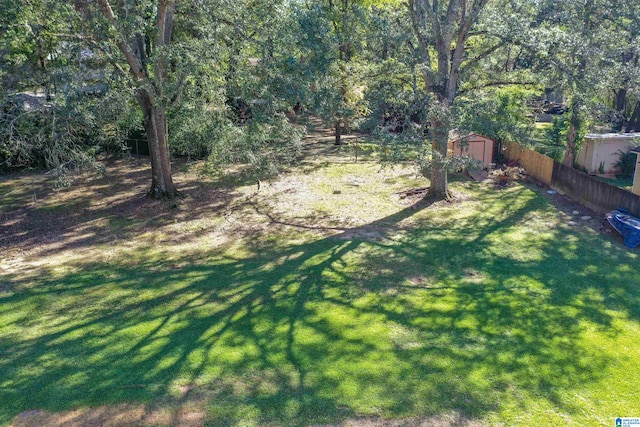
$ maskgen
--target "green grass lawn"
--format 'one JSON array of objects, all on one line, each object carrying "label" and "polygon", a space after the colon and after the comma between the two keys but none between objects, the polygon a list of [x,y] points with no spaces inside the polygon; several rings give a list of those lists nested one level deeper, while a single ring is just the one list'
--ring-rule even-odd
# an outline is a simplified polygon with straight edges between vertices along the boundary
[{"label": "green grass lawn", "polygon": [[553,123],[543,122],[536,122],[531,135],[531,139],[527,142],[533,147],[534,150],[552,158],[557,161],[561,161],[564,156],[566,142],[564,140],[559,144],[553,140],[553,139],[549,134],[553,127]]},{"label": "green grass lawn", "polygon": [[616,178],[611,178],[597,177],[596,178],[602,181],[618,187],[626,190],[631,191],[633,184],[633,176],[616,176]]},{"label": "green grass lawn", "polygon": [[[31,268],[0,269],[0,424],[9,424],[20,413],[37,409],[54,412],[109,405],[140,404],[146,408],[179,412],[184,406],[203,412],[207,426],[304,425],[342,422],[349,419],[449,419],[451,425],[587,426],[613,425],[616,416],[640,416],[640,261],[636,252],[586,227],[568,227],[563,213],[548,203],[546,193],[518,184],[502,190],[463,180],[453,182],[456,203],[430,205],[398,200],[393,192],[420,185],[408,171],[380,170],[375,164],[344,161],[295,172],[226,213],[185,222],[177,216],[153,222],[155,229],[136,232],[137,217],[120,217],[118,243],[101,241],[67,250],[64,257],[48,264],[46,250],[25,258]],[[226,226],[247,231],[216,240],[211,235]]]}]

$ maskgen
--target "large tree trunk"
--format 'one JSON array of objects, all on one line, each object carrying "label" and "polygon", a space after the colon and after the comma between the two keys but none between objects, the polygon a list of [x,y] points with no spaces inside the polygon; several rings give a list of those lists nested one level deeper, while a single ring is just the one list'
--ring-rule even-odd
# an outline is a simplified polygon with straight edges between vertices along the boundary
[{"label": "large tree trunk", "polygon": [[[427,197],[439,200],[447,200],[453,198],[448,190],[447,173],[447,156],[448,134],[451,128],[450,109],[458,93],[459,86],[464,70],[463,63],[466,56],[467,42],[470,32],[489,0],[451,0],[440,2],[433,0],[408,0],[408,6],[414,32],[418,40],[421,59],[425,66],[423,74],[426,91],[436,100],[431,102],[429,119],[432,151],[431,184]],[[481,58],[489,54],[498,47],[494,47],[477,57]]]},{"label": "large tree trunk", "polygon": [[144,122],[150,154],[152,171],[152,181],[148,196],[157,199],[167,198],[172,199],[179,195],[179,194],[173,182],[168,144],[168,129],[166,112],[160,107],[153,103],[150,95],[145,92],[138,94],[138,100],[144,115]]},{"label": "large tree trunk", "polygon": [[[152,183],[148,195],[156,199],[167,198],[173,198],[179,195],[172,180],[172,176],[168,144],[168,131],[166,110],[167,106],[158,101],[162,98],[163,83],[167,81],[168,66],[167,61],[162,54],[158,55],[153,64],[153,73],[149,68],[149,61],[150,48],[145,47],[142,36],[135,36],[132,42],[128,34],[120,30],[119,21],[111,5],[109,0],[96,0],[103,14],[117,35],[115,41],[129,65],[129,71],[138,87],[145,87],[138,90],[136,96],[144,116],[144,121],[151,160],[152,172]],[[171,44],[171,36],[176,8],[176,0],[158,0],[156,11],[156,30],[155,49],[161,49]]]},{"label": "large tree trunk", "polygon": [[614,102],[614,108],[618,114],[615,118],[613,124],[612,129],[614,132],[618,132],[622,130],[625,120],[624,116],[624,112],[626,101],[627,89],[621,88],[617,91],[614,90],[615,99]]},{"label": "large tree trunk", "polygon": [[430,188],[426,195],[426,198],[437,200],[450,200],[453,198],[448,188],[447,158],[448,142],[448,137],[451,125],[450,123],[448,107],[443,103],[439,103],[437,107],[432,107],[430,114],[430,130],[432,153],[432,158],[430,178]]},{"label": "large tree trunk", "polygon": [[636,131],[640,131],[640,101],[638,101],[635,106],[634,111],[628,123],[626,130],[627,133]]},{"label": "large tree trunk", "polygon": [[426,198],[437,200],[450,200],[453,198],[448,189],[448,178],[446,161],[447,149],[447,143],[446,138],[444,142],[433,139],[432,144],[433,156],[429,190],[426,195]]},{"label": "large tree trunk", "polygon": [[581,126],[580,103],[574,99],[572,102],[570,112],[570,120],[566,146],[563,164],[570,167],[573,167],[574,161],[577,137],[578,131]]},{"label": "large tree trunk", "polygon": [[615,95],[615,104],[614,108],[619,112],[623,112],[626,104],[626,100],[627,90],[623,88],[621,88],[617,91],[618,92],[614,91]]}]

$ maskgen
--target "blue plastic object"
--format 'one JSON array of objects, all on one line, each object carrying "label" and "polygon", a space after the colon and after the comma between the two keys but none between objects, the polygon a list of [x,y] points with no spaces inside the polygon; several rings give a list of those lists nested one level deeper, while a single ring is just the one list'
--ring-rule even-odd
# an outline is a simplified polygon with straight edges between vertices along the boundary
[{"label": "blue plastic object", "polygon": [[606,218],[613,228],[617,230],[623,236],[625,247],[634,248],[640,244],[640,219],[633,216],[630,213],[623,209],[617,209],[606,214]]}]

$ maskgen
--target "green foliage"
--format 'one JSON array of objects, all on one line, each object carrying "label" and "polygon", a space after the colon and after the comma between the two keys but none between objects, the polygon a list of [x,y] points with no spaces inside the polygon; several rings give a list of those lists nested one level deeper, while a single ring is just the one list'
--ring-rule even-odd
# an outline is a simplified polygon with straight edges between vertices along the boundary
[{"label": "green foliage", "polygon": [[[567,136],[569,131],[571,116],[569,112],[562,115],[554,117],[551,126],[543,130],[543,137],[536,145],[536,150],[561,162],[564,156],[567,142]],[[576,142],[576,152],[579,150],[580,144],[587,132],[589,126],[589,122],[582,114],[581,119],[578,123],[579,128],[577,129]]]},{"label": "green foliage", "polygon": [[226,110],[222,109],[215,109],[209,105],[202,108],[181,106],[172,111],[170,122],[171,136],[170,147],[172,154],[180,156],[186,156],[191,159],[197,159],[206,157],[211,153],[212,141],[219,140],[227,140],[231,145],[233,142],[233,138],[226,138],[221,136],[229,129],[233,128],[233,124],[228,117]]},{"label": "green foliage", "polygon": [[410,162],[414,163],[417,173],[425,177],[430,176],[435,162],[434,159],[438,159],[438,164],[443,166],[449,174],[469,170],[481,170],[483,166],[479,160],[465,155],[461,156],[456,155],[442,158],[438,152],[433,151],[430,141],[424,138],[422,128],[414,123],[410,123],[401,134],[390,132],[384,127],[376,128],[375,139],[381,162],[386,166],[404,162]]},{"label": "green foliage", "polygon": [[373,13],[370,6],[357,1],[347,1],[341,2],[302,2],[295,11],[297,37],[301,56],[300,71],[307,77],[301,86],[306,86],[304,103],[313,112],[329,123],[335,124],[339,122],[343,123],[348,127],[368,114],[369,110],[366,100],[366,95],[369,83],[367,77],[371,64],[365,60],[367,49],[366,40],[370,32],[366,29]]},{"label": "green foliage", "polygon": [[172,153],[178,155],[185,155],[191,158],[208,158],[208,170],[219,171],[224,167],[231,164],[240,164],[245,166],[245,172],[249,177],[257,179],[274,177],[280,170],[293,162],[299,154],[302,134],[302,128],[291,123],[287,117],[278,110],[289,110],[286,99],[280,98],[275,93],[261,90],[271,79],[260,72],[262,68],[246,68],[242,81],[238,80],[233,85],[232,93],[246,97],[259,92],[265,97],[258,99],[237,98],[238,102],[242,102],[242,119],[238,116],[239,112],[232,106],[225,105],[225,90],[231,90],[224,82],[222,77],[211,74],[194,81],[198,83],[184,88],[181,100],[172,110],[170,118],[171,139],[170,146]]},{"label": "green foliage", "polygon": [[0,12],[0,83],[6,91],[40,90],[50,96],[54,94],[57,86],[63,83],[56,75],[60,68],[69,64],[73,59],[73,48],[78,40],[72,36],[73,28],[78,23],[71,3],[51,0],[36,0],[30,1],[6,0]]},{"label": "green foliage", "polygon": [[[464,155],[461,156],[455,155],[440,161],[439,164],[444,164],[448,173],[452,173],[463,172],[469,170],[481,170],[483,167],[482,162],[472,157]],[[440,154],[434,154],[431,156],[420,156],[418,165],[420,173],[424,176],[430,176],[434,163],[433,158]]]},{"label": "green foliage", "polygon": [[123,147],[122,140],[132,129],[139,126],[140,117],[136,115],[116,70],[108,66],[110,46],[87,38],[81,28],[79,17],[71,3],[38,0],[27,2],[9,2],[3,11],[2,30],[0,34],[0,68],[8,73],[0,80],[3,90],[0,109],[0,168],[29,167],[54,168],[62,177],[66,169],[93,166],[92,159],[96,153],[104,149],[121,153]]},{"label": "green foliage", "polygon": [[290,123],[286,117],[276,116],[269,120],[250,120],[245,126],[238,126],[229,121],[220,121],[209,131],[212,138],[208,142],[206,147],[210,154],[208,160],[208,169],[214,171],[221,171],[223,167],[232,164],[239,164],[245,167],[244,173],[248,178],[257,179],[273,178],[285,167],[292,164],[300,155],[302,132],[301,128]]},{"label": "green foliage", "polygon": [[630,151],[624,151],[618,150],[619,160],[614,164],[615,168],[619,171],[619,175],[623,177],[628,177],[633,176],[636,166],[638,154]]},{"label": "green foliage", "polygon": [[475,132],[500,142],[525,141],[530,138],[533,127],[533,119],[527,106],[526,101],[530,99],[535,92],[519,87],[512,87],[476,92],[471,96],[457,98],[454,110],[459,128],[471,132]]},{"label": "green foliage", "polygon": [[125,100],[109,95],[102,97],[87,96],[82,93],[70,93],[65,99],[60,93],[54,102],[46,102],[44,97],[22,94],[5,97],[0,107],[0,168],[36,167],[54,169],[61,173],[68,169],[81,169],[88,166],[93,166],[92,160],[96,153],[104,149],[119,152],[123,149],[122,140],[132,126],[134,120],[129,113],[131,109]]},{"label": "green foliage", "polygon": [[552,123],[551,127],[546,130],[546,136],[549,141],[554,145],[564,145],[567,135],[569,128],[569,121],[567,116],[563,115],[554,117]]},{"label": "green foliage", "polygon": [[[132,80],[117,44],[117,30],[109,26],[94,2],[77,2],[5,0],[0,15],[0,79],[4,95],[26,94],[43,95],[55,114],[41,112],[16,120],[15,111],[1,120],[5,124],[1,163],[7,165],[64,164],[64,151],[81,152],[99,145],[120,152],[122,139],[133,130],[141,131],[143,119],[133,103],[136,93],[147,84],[158,90],[156,102],[168,111],[171,153],[195,158],[224,152],[216,158],[241,159],[234,144],[237,134],[243,140],[254,133],[259,141],[267,140],[279,114],[289,114],[296,105],[334,126],[339,123],[373,133],[384,139],[381,157],[402,159],[427,146],[423,140],[428,131],[429,92],[454,97],[452,126],[479,133],[500,141],[531,139],[532,126],[525,103],[535,88],[547,86],[559,89],[588,116],[608,99],[612,90],[626,89],[628,102],[638,100],[638,54],[635,50],[640,31],[636,2],[595,1],[495,1],[484,3],[471,32],[465,35],[464,54],[453,64],[455,43],[439,54],[428,12],[418,1],[412,18],[405,4],[395,0],[295,1],[233,0],[181,2],[176,13],[172,42],[168,46],[154,47],[157,3],[151,0],[132,2],[112,1],[118,29],[135,48],[145,51],[149,82]],[[560,160],[566,134],[565,123],[557,123],[542,149]],[[229,107],[237,102],[250,106],[255,122],[250,126],[236,129],[237,119]],[[54,117],[68,118],[68,131],[62,128],[51,132]],[[152,69],[158,58],[168,65],[166,79]],[[406,144],[399,135],[382,136],[379,127],[405,131]],[[444,20],[449,2],[437,2],[436,18]],[[269,147],[261,142],[239,144],[255,154],[258,146]],[[271,169],[247,156],[244,160],[264,171]],[[439,72],[459,67],[460,72],[446,77]],[[471,18],[472,2],[458,2],[468,8],[466,17]],[[579,117],[580,130],[583,134],[589,123]],[[47,137],[66,134],[70,136],[44,142]],[[420,158],[432,158],[428,148]],[[262,159],[287,157],[280,155],[266,155]],[[232,146],[223,149],[222,140]]]},{"label": "green foliage", "polygon": [[554,117],[552,123],[548,126],[537,130],[538,137],[533,140],[535,150],[552,158],[557,161],[562,161],[565,151],[569,122],[567,115],[563,115]]},{"label": "green foliage", "polygon": [[410,83],[414,77],[410,68],[396,60],[390,59],[377,64],[369,74],[375,77],[369,77],[369,83],[365,101],[369,108],[369,112],[360,129],[370,132],[378,128],[393,132],[408,130],[412,123],[419,123],[425,126],[427,106]]},{"label": "green foliage", "polygon": [[[82,163],[85,159],[79,146],[84,137],[78,121],[78,117],[53,105],[43,103],[35,97],[22,96],[8,99],[0,106],[0,167],[7,168],[34,166],[55,168],[61,167],[71,158]],[[31,103],[29,107],[25,108],[27,102]]]}]

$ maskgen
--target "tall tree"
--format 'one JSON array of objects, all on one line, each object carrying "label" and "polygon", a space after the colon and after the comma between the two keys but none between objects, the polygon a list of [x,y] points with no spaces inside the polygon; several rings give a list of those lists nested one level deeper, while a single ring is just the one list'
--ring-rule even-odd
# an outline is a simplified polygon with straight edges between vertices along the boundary
[{"label": "tall tree", "polygon": [[169,75],[171,68],[169,51],[172,41],[175,17],[177,12],[177,0],[158,0],[154,2],[118,2],[115,10],[110,0],[97,0],[97,6],[107,25],[107,31],[103,33],[99,25],[94,22],[90,22],[93,18],[88,0],[76,0],[76,6],[95,38],[99,39],[107,35],[118,48],[125,61],[138,104],[144,116],[144,125],[150,153],[152,172],[151,186],[148,194],[154,198],[174,198],[179,194],[173,182],[168,141],[169,136],[167,116],[168,110],[178,95],[169,90],[170,84]]},{"label": "tall tree", "polygon": [[351,121],[361,113],[362,107],[364,81],[361,76],[364,65],[363,54],[366,47],[366,36],[369,31],[367,23],[374,6],[382,1],[350,0],[328,0],[320,2],[306,0],[293,6],[296,10],[300,43],[306,67],[305,74],[309,77],[306,84],[310,86],[310,100],[316,113],[332,124],[335,131],[335,145],[342,144],[342,133],[349,128]]},{"label": "tall tree", "polygon": [[[473,61],[468,58],[469,47],[468,42],[473,35],[472,30],[490,0],[450,0],[446,1],[430,0],[409,0],[409,12],[415,34],[420,46],[420,56],[423,73],[425,96],[429,98],[429,106],[428,123],[431,142],[430,185],[427,197],[447,200],[452,197],[448,189],[447,168],[447,154],[448,136],[451,129],[451,108],[458,93],[465,70]],[[495,48],[491,48],[478,55],[488,55]]]},{"label": "tall tree", "polygon": [[585,119],[585,99],[590,90],[589,80],[591,68],[594,64],[593,58],[597,58],[597,52],[601,51],[596,29],[600,26],[597,20],[598,13],[596,0],[587,0],[585,1],[569,1],[564,4],[564,14],[572,17],[572,25],[563,27],[566,31],[566,37],[563,44],[568,48],[565,55],[558,55],[556,64],[560,64],[564,78],[564,87],[570,95],[569,116],[569,128],[567,136],[567,141],[563,163],[568,166],[573,166],[578,135]]},{"label": "tall tree", "polygon": [[613,108],[617,113],[614,117],[612,130],[629,132],[640,131],[640,76],[640,33],[640,4],[632,0],[622,0],[615,9],[609,11],[610,15],[608,31],[615,36],[611,38],[612,42],[608,52],[612,58],[613,66],[612,72],[607,74],[610,81],[609,85],[614,95]]},{"label": "tall tree", "polygon": [[611,21],[619,2],[612,0],[567,0],[560,2],[545,0],[538,3],[537,21],[542,21],[540,35],[543,39],[531,46],[541,64],[540,71],[548,86],[562,92],[569,105],[569,110],[567,114],[568,129],[563,163],[569,166],[573,166],[575,156],[582,134],[586,129],[589,112],[602,105],[597,94],[605,88],[608,78],[602,78],[612,72],[611,49],[613,41],[617,36],[611,29]]}]

